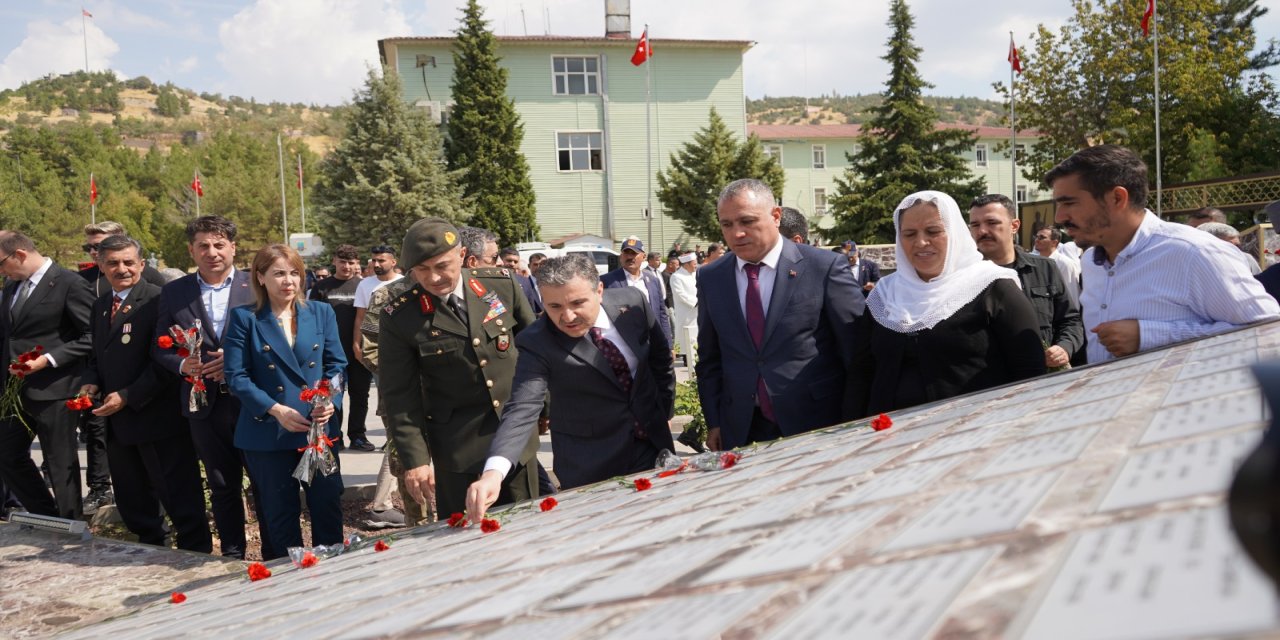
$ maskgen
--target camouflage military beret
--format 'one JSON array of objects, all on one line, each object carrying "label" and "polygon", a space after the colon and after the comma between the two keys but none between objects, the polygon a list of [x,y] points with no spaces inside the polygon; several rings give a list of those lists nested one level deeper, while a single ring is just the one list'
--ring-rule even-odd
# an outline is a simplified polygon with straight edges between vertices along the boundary
[{"label": "camouflage military beret", "polygon": [[427,259],[438,256],[457,246],[460,240],[458,230],[452,223],[437,217],[429,217],[417,221],[407,230],[403,243],[401,258],[403,264],[409,269]]}]

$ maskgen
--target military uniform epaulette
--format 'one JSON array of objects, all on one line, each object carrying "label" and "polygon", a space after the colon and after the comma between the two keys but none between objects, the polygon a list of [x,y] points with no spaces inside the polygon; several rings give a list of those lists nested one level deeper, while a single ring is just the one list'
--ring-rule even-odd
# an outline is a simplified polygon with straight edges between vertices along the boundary
[{"label": "military uniform epaulette", "polygon": [[402,309],[408,307],[421,305],[411,305],[410,303],[417,301],[426,300],[427,305],[431,304],[429,299],[419,284],[414,286],[400,294],[390,301],[388,305],[384,307],[383,312],[389,315],[393,315]]},{"label": "military uniform epaulette", "polygon": [[482,267],[480,268],[466,269],[467,274],[471,277],[490,278],[499,278],[510,279],[512,273],[510,269],[498,267]]}]

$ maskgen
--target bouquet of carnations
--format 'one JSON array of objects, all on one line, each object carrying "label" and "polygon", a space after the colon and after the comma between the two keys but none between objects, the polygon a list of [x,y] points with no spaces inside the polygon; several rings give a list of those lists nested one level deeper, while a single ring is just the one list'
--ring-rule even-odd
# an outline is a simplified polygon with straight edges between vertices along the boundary
[{"label": "bouquet of carnations", "polygon": [[91,409],[93,405],[94,401],[90,394],[82,392],[65,402],[65,406],[72,411],[82,411]]},{"label": "bouquet of carnations", "polygon": [[731,451],[709,451],[695,455],[686,459],[664,448],[660,453],[655,464],[655,468],[659,473],[659,477],[668,477],[689,469],[700,471],[709,471],[729,469],[736,465],[743,457],[743,453]]},{"label": "bouquet of carnations", "polygon": [[44,351],[42,346],[38,345],[32,350],[21,354],[11,361],[8,367],[8,375],[3,392],[0,396],[0,417],[14,417],[27,429],[29,433],[33,433],[30,427],[25,420],[23,413],[21,390],[25,377],[31,370],[30,362],[40,357]]},{"label": "bouquet of carnations", "polygon": [[[293,566],[301,569],[310,568],[318,564],[321,560],[369,547],[369,541],[364,540],[359,534],[352,533],[347,535],[341,544],[325,545],[319,545],[312,547],[290,547],[286,549]],[[376,552],[385,551],[391,547],[384,539],[380,538],[373,541],[373,546]]]},{"label": "bouquet of carnations", "polygon": [[[177,325],[169,327],[169,335],[157,337],[157,345],[163,349],[175,348],[178,356],[185,359],[194,353],[200,353],[202,342],[202,323],[198,318],[192,328],[184,329]],[[202,375],[192,374],[183,378],[192,386],[188,401],[189,412],[196,412],[208,404],[206,386]]]},{"label": "bouquet of carnations", "polygon": [[[320,424],[312,418],[307,445],[299,449],[303,455],[292,475],[299,480],[310,484],[317,471],[326,476],[331,474],[337,469],[337,462],[333,449],[334,441],[326,435],[327,424]],[[335,376],[333,380],[320,380],[314,388],[304,387],[299,398],[316,409],[333,405],[332,397],[341,391],[341,376]]]}]

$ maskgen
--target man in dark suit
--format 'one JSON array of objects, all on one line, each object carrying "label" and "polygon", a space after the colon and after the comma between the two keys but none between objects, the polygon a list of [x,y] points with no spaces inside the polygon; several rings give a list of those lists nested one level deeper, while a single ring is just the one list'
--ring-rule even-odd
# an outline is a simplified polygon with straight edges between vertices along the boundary
[{"label": "man in dark suit", "polygon": [[[220,216],[204,216],[191,221],[186,228],[189,251],[197,266],[197,272],[175,280],[164,287],[159,300],[157,335],[166,335],[172,325],[188,330],[200,321],[202,339],[201,350],[183,359],[173,350],[154,348],[153,355],[165,371],[182,378],[178,395],[183,415],[188,419],[195,448],[203,464],[211,495],[211,505],[223,555],[243,559],[245,552],[245,516],[242,485],[245,475],[242,455],[234,445],[234,431],[240,410],[240,402],[229,393],[224,377],[221,341],[232,308],[254,302],[248,273],[234,268],[236,225]],[[187,378],[198,377],[203,379],[207,389],[205,405],[192,408],[188,401],[191,385]],[[259,518],[263,544],[268,544],[263,521]]]},{"label": "man in dark suit", "polygon": [[698,361],[696,367],[701,404],[708,426],[707,447],[725,449],[803,432],[855,418],[852,404],[845,401],[854,360],[853,324],[865,307],[843,255],[793,243],[779,233],[781,211],[769,186],[759,180],[742,179],[725,186],[718,199],[718,216],[725,239],[734,256],[698,269]]},{"label": "man in dark suit", "polygon": [[549,391],[552,402],[551,432],[556,474],[564,488],[578,487],[619,475],[652,469],[660,449],[674,450],[669,424],[673,408],[675,381],[671,348],[650,307],[639,292],[629,287],[606,289],[598,278],[594,264],[584,255],[573,255],[546,260],[538,274],[548,313],[516,338],[521,351],[513,383],[513,392],[491,446],[483,475],[468,491],[468,511],[472,520],[478,519],[497,497],[506,472],[517,463],[530,434],[534,431],[544,395]]},{"label": "man in dark suit", "polygon": [[877,263],[869,259],[861,258],[857,245],[854,241],[850,240],[844,243],[849,268],[857,285],[862,292],[864,298],[869,294],[881,277],[880,269]]},{"label": "man in dark suit", "polygon": [[544,310],[540,294],[532,274],[524,275],[519,272],[520,258],[519,251],[513,247],[508,247],[501,250],[500,255],[500,261],[511,273],[513,278],[519,283],[522,290],[531,305],[536,316],[541,316]]},{"label": "man in dark suit", "polygon": [[127,528],[145,544],[164,545],[166,534],[161,505],[175,525],[178,548],[203,553],[211,553],[211,537],[206,517],[197,455],[188,429],[174,428],[182,422],[176,401],[177,379],[164,373],[149,353],[155,337],[160,288],[141,277],[142,263],[140,243],[123,235],[111,235],[101,241],[97,259],[112,288],[94,303],[91,316],[93,342],[80,393],[101,397],[101,404],[91,412],[107,422],[106,450],[116,494],[116,504]]},{"label": "man in dark suit", "polygon": [[[7,280],[0,306],[0,332],[6,364],[21,354],[42,346],[42,354],[29,363],[31,368],[21,387],[22,420],[10,415],[0,419],[0,477],[30,512],[77,520],[82,514],[80,468],[77,455],[76,417],[64,404],[77,393],[90,346],[89,315],[93,300],[87,282],[39,253],[30,238],[18,232],[0,230],[0,268]],[[53,486],[52,496],[30,454],[33,433],[38,440]],[[0,384],[7,382],[8,366],[0,368]]]},{"label": "man in dark suit", "polygon": [[600,281],[606,289],[626,287],[632,287],[640,291],[663,332],[669,345],[672,337],[671,322],[666,309],[664,289],[659,277],[645,268],[646,262],[645,246],[641,240],[633,237],[623,241],[621,249],[620,267],[600,277]]}]

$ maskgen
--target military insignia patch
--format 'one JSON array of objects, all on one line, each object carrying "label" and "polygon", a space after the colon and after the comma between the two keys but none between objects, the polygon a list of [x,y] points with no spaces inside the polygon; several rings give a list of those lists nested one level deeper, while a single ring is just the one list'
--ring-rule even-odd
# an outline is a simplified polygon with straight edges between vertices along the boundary
[{"label": "military insignia patch", "polygon": [[447,244],[451,246],[455,243],[456,239],[456,235],[450,231],[446,231],[444,234],[444,238]]},{"label": "military insignia patch", "polygon": [[482,324],[497,318],[507,311],[503,303],[492,291],[489,295],[484,297],[484,301],[488,302],[489,308],[482,322]]},{"label": "military insignia patch", "polygon": [[479,297],[484,297],[488,290],[475,278],[470,278],[468,282],[469,288]]},{"label": "military insignia patch", "polygon": [[430,298],[431,297],[424,293],[419,295],[420,305],[423,313],[434,313],[435,310],[434,305]]},{"label": "military insignia patch", "polygon": [[505,334],[497,337],[496,343],[496,347],[500,352],[504,352],[508,350],[510,346],[510,336]]}]

